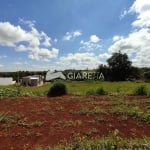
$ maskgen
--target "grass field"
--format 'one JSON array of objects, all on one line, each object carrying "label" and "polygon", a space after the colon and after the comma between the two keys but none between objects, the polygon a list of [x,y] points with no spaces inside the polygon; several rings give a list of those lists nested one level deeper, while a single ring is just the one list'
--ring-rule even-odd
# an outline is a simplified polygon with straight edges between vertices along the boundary
[{"label": "grass field", "polygon": [[[114,82],[96,81],[63,81],[63,83],[67,86],[68,94],[81,95],[85,95],[87,91],[91,90],[95,90],[98,88],[104,87],[103,88],[107,93],[112,94],[117,94],[124,95],[133,94],[136,88],[141,87],[139,86],[143,85],[147,88],[148,94],[149,96],[150,92],[150,85],[149,83],[141,82]],[[32,95],[39,96],[45,96],[50,87],[54,84],[52,83],[47,83],[42,86],[34,87],[21,87],[16,85],[6,86],[0,86],[0,89],[7,88],[15,89],[19,89],[22,92],[27,93],[32,96]]]}]

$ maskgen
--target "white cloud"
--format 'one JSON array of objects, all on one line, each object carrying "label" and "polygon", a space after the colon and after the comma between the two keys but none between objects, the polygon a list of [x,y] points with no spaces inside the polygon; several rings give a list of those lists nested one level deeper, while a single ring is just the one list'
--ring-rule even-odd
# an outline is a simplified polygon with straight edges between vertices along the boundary
[{"label": "white cloud", "polygon": [[100,51],[102,49],[102,45],[100,43],[100,38],[99,37],[95,35],[91,35],[89,40],[87,41],[83,41],[83,40],[80,42],[81,46],[79,49],[79,51],[84,51],[88,52],[93,51]]},{"label": "white cloud", "polygon": [[45,48],[38,48],[35,53],[31,53],[29,54],[29,58],[33,60],[38,60],[49,61],[49,59],[54,58],[56,58],[59,52],[59,50],[55,48],[52,48],[52,50],[49,50]]},{"label": "white cloud", "polygon": [[56,68],[56,66],[48,66],[50,65],[46,62],[42,62],[44,63],[38,65],[33,63],[32,59],[31,61],[26,61],[28,62],[21,60],[19,61],[13,62],[10,64],[0,64],[0,69],[2,72],[17,71],[42,71],[49,70],[51,67],[54,71]]},{"label": "white cloud", "polygon": [[135,13],[137,14],[137,18],[132,23],[133,28],[134,26],[134,31],[130,33],[129,34],[129,35],[125,37],[121,36],[114,36],[113,39],[114,44],[109,47],[109,52],[111,53],[121,51],[124,53],[127,53],[133,63],[133,65],[140,67],[150,67],[150,1],[148,0],[135,0],[133,4],[130,8],[128,12],[129,13]]},{"label": "white cloud", "polygon": [[100,40],[100,38],[99,37],[95,35],[91,35],[90,38],[90,42],[94,43],[98,43]]},{"label": "white cloud", "polygon": [[43,31],[41,34],[41,39],[43,39],[43,46],[48,47],[52,46],[51,45],[50,41],[51,43],[51,38],[47,36]]},{"label": "white cloud", "polygon": [[149,49],[145,50],[147,49],[143,50],[142,50],[137,53],[136,57],[132,59],[133,65],[141,67],[150,67],[150,53]]},{"label": "white cloud", "polygon": [[[23,29],[19,26],[12,25],[11,23],[7,22],[0,22],[0,45],[5,46],[12,47],[16,49],[18,51],[27,51],[29,55],[27,56],[31,59],[40,60],[47,60],[51,58],[55,58],[58,54],[59,50],[54,48],[52,48],[52,50],[49,49],[51,45],[50,40],[51,42],[51,39],[47,34],[42,31],[43,32],[39,32],[34,26],[34,24],[29,21],[28,22],[24,21],[27,24],[29,24],[30,30],[31,31],[27,31]],[[23,23],[23,20],[22,21]]]},{"label": "white cloud", "polygon": [[135,0],[135,1],[131,7],[129,11],[129,12],[136,13],[138,14],[137,19],[131,24],[135,27],[150,27],[150,1],[148,0]]},{"label": "white cloud", "polygon": [[80,31],[76,30],[77,31],[69,32],[68,32],[64,35],[63,40],[68,41],[72,40],[77,37],[81,36],[82,34]]},{"label": "white cloud", "polygon": [[26,51],[27,49],[27,47],[21,44],[15,48],[17,51],[21,52],[22,51]]},{"label": "white cloud", "polygon": [[0,45],[4,46],[8,46],[15,47],[15,43],[25,40],[25,39],[27,35],[30,36],[23,30],[22,30],[20,26],[16,26],[12,25],[8,22],[0,22]]},{"label": "white cloud", "polygon": [[111,54],[110,54],[106,52],[99,55],[100,60],[101,59],[105,59],[106,60],[111,57]]},{"label": "white cloud", "polygon": [[30,28],[34,27],[36,22],[35,20],[31,21],[29,20],[25,20],[21,18],[19,18],[19,21],[20,23],[28,25]]},{"label": "white cloud", "polygon": [[77,37],[82,35],[83,34],[79,31],[75,31],[74,33],[73,31],[73,37]]},{"label": "white cloud", "polygon": [[71,40],[72,36],[72,34],[68,32],[67,32],[63,38],[63,40],[67,41]]},{"label": "white cloud", "polygon": [[133,62],[133,64],[141,67],[142,66],[149,66],[150,62],[150,29],[146,28],[142,28],[141,30],[135,31],[131,33],[126,37],[117,38],[120,40],[115,41],[115,43],[111,46],[109,48],[109,52],[113,53],[114,52],[122,51],[123,53],[127,53],[131,58]]},{"label": "white cloud", "polygon": [[65,56],[60,57],[59,61],[56,63],[60,66],[62,67],[60,68],[69,69],[70,66],[70,69],[84,69],[89,68],[94,69],[92,68],[97,68],[100,63],[101,63],[99,57],[94,54],[95,53],[91,53],[85,52],[87,53],[70,53]]},{"label": "white cloud", "polygon": [[120,18],[121,19],[122,19],[128,14],[128,10],[125,10],[121,13]]},{"label": "white cloud", "polygon": [[113,37],[113,42],[115,42],[120,40],[124,37],[123,36],[119,36],[117,35]]}]

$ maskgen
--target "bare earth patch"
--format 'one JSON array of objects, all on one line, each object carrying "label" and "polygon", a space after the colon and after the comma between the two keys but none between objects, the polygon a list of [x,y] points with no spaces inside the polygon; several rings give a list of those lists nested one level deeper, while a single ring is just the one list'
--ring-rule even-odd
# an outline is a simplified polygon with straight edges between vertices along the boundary
[{"label": "bare earth patch", "polygon": [[[96,137],[103,137],[107,136],[116,129],[118,129],[121,137],[129,139],[130,138],[135,138],[150,137],[150,120],[144,116],[143,118],[140,118],[142,113],[147,113],[150,105],[150,97],[126,97],[100,96],[80,96],[68,95],[66,96],[53,98],[41,97],[33,97],[9,98],[0,100],[0,150],[7,150],[12,149],[16,150],[35,149],[36,145],[49,146],[47,145],[53,146],[64,141],[72,142],[77,133],[81,135],[81,136],[85,136],[90,139]],[[133,107],[133,110],[138,112],[134,112],[132,113],[124,111],[125,112],[120,112],[117,110],[125,105],[127,109],[128,108]],[[139,108],[141,112],[138,113]]]}]

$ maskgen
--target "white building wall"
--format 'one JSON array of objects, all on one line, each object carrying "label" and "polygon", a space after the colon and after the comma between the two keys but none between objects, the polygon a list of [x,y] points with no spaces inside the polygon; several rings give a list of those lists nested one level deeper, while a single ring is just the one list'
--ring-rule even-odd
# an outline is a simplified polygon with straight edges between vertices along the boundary
[{"label": "white building wall", "polygon": [[15,80],[14,82],[12,77],[0,77],[0,85],[10,85],[15,83]]}]

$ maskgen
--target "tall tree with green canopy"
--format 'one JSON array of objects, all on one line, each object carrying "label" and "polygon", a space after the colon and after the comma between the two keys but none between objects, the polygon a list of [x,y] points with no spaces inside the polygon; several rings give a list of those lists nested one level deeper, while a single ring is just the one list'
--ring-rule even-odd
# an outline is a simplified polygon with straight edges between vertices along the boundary
[{"label": "tall tree with green canopy", "polygon": [[107,61],[107,62],[109,66],[110,72],[110,76],[112,81],[125,81],[128,77],[129,79],[131,68],[131,63],[132,65],[131,60],[130,62],[126,53],[122,54],[120,51],[117,53],[118,52],[114,53],[113,54]]}]

